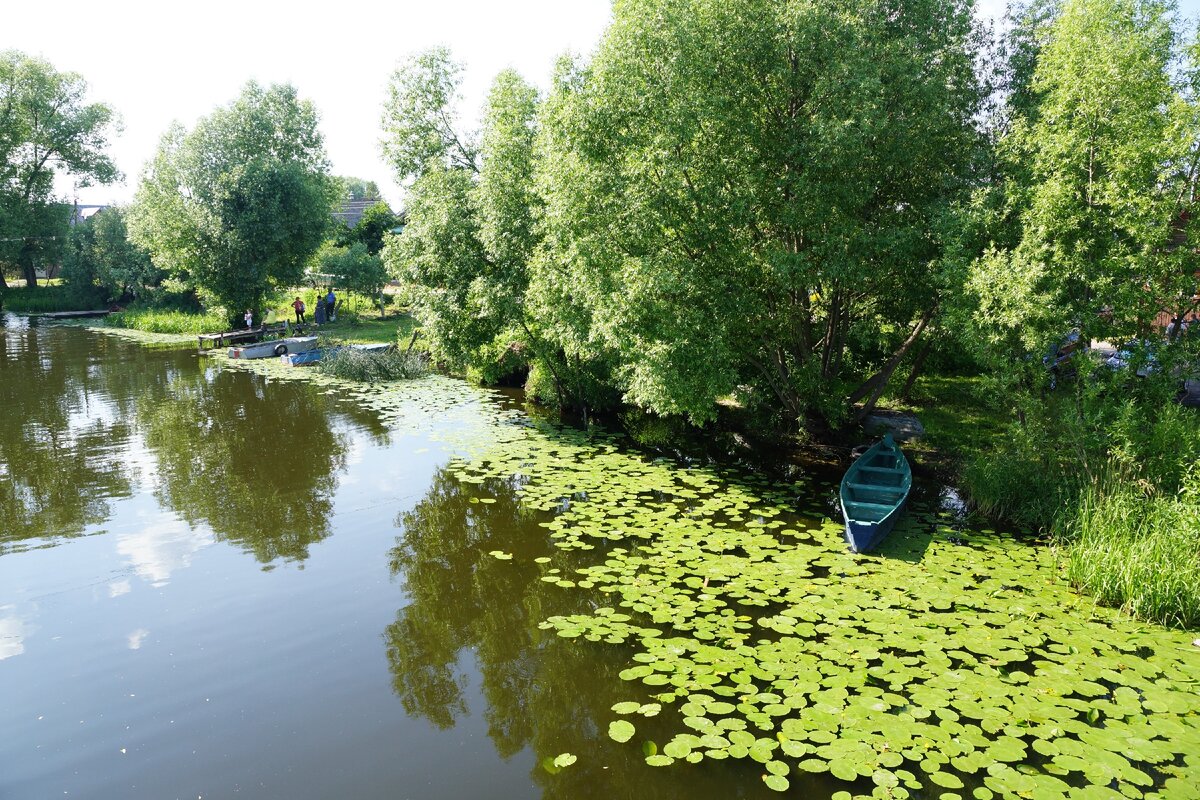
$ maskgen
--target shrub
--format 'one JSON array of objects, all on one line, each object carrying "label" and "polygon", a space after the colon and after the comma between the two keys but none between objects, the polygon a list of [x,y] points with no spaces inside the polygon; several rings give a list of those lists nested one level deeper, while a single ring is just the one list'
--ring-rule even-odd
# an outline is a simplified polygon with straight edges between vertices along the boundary
[{"label": "shrub", "polygon": [[417,353],[407,353],[392,349],[381,352],[346,347],[332,350],[317,363],[318,369],[325,374],[344,379],[362,382],[381,382],[417,378],[427,373],[428,367],[423,356]]}]

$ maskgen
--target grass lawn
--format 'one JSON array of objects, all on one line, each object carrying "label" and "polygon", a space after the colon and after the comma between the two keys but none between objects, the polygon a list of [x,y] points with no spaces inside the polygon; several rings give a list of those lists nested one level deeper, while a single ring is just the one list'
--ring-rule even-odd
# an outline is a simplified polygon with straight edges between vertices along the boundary
[{"label": "grass lawn", "polygon": [[926,436],[905,445],[906,449],[925,456],[939,456],[956,460],[990,450],[1003,434],[1004,425],[1010,421],[1004,412],[996,408],[986,380],[979,376],[930,374],[918,378],[906,403],[887,396],[878,404],[881,408],[910,412],[916,415],[926,429]]}]

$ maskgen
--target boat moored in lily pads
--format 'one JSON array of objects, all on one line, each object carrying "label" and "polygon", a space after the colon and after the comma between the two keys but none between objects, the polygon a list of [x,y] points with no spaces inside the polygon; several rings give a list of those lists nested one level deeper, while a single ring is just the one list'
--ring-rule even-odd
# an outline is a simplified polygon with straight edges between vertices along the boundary
[{"label": "boat moored in lily pads", "polygon": [[911,487],[912,479],[911,468],[906,457],[889,433],[859,457],[847,471],[841,483],[840,498],[845,522],[845,537],[853,552],[860,553],[873,549],[888,535],[903,512]]}]

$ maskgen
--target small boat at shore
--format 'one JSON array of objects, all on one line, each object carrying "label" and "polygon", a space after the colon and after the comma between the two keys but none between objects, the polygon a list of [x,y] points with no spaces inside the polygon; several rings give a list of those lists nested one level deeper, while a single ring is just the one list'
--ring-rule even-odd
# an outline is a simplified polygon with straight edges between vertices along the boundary
[{"label": "small boat at shore", "polygon": [[903,512],[911,488],[912,476],[908,461],[889,433],[859,457],[848,469],[841,483],[840,496],[845,523],[845,537],[853,552],[860,553],[874,548],[888,535]]},{"label": "small boat at shore", "polygon": [[228,351],[228,357],[232,359],[250,359],[265,358],[273,356],[282,356],[293,353],[303,353],[315,349],[318,341],[316,336],[306,336],[304,337],[292,337],[267,341],[241,346],[230,347]]},{"label": "small boat at shore", "polygon": [[[299,366],[316,363],[325,356],[344,348],[342,347],[333,347],[329,348],[315,348],[303,352],[283,354],[280,357],[283,362],[292,366]],[[373,343],[371,344],[353,344],[346,347],[367,352],[382,352],[394,346],[387,343]]]}]

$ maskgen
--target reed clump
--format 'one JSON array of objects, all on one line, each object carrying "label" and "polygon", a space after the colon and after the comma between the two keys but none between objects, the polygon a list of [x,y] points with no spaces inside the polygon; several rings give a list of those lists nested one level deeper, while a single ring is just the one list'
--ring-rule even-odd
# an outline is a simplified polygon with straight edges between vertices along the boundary
[{"label": "reed clump", "polygon": [[381,351],[370,351],[349,347],[332,350],[317,363],[317,367],[322,373],[343,379],[360,382],[383,382],[412,379],[425,375],[428,371],[428,365],[423,354],[392,349]]},{"label": "reed clump", "polygon": [[1064,539],[1069,548],[1069,576],[1072,583],[1096,597],[1102,603],[1118,606],[1143,619],[1181,628],[1200,628],[1200,466],[1193,466],[1176,494],[1162,494],[1142,483],[1123,480],[1113,472],[1081,492],[1076,512],[1064,527]]}]

